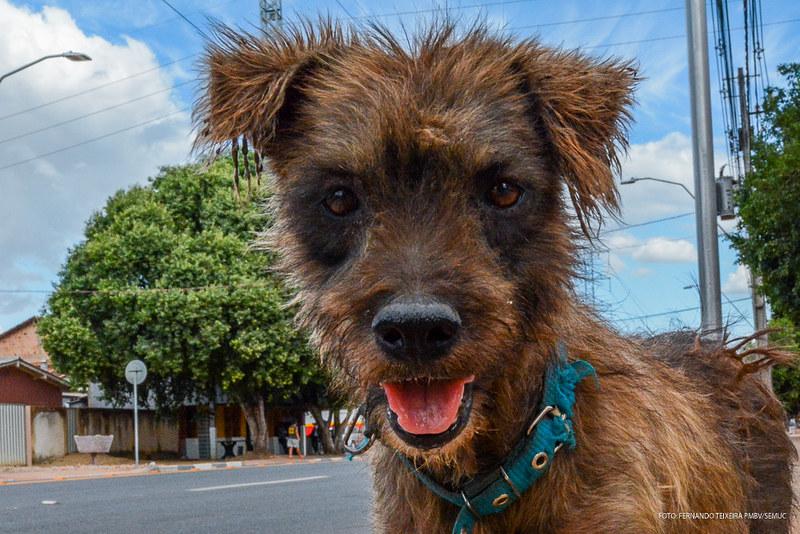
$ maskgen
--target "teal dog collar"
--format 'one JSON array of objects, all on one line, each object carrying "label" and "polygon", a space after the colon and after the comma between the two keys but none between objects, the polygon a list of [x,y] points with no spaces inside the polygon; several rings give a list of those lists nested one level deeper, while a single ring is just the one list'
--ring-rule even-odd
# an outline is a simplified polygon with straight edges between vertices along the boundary
[{"label": "teal dog collar", "polygon": [[544,393],[539,413],[528,427],[526,434],[499,468],[486,475],[474,479],[455,491],[440,485],[420,470],[405,455],[397,454],[416,477],[434,494],[460,508],[459,512],[452,530],[452,534],[471,534],[475,524],[481,517],[502,513],[515,502],[547,472],[555,454],[564,446],[573,449],[576,445],[572,421],[577,383],[591,375],[597,380],[595,370],[588,362],[581,360],[569,363],[566,346],[560,340],[557,345],[557,361],[548,368],[545,379]]}]

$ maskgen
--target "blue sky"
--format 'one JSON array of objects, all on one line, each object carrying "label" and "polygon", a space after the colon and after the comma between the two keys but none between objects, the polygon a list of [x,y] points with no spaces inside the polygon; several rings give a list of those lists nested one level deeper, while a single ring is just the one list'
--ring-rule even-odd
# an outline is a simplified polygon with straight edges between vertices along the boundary
[{"label": "blue sky", "polygon": [[[69,247],[79,241],[84,222],[114,190],[143,182],[162,165],[188,161],[191,136],[188,110],[196,95],[196,60],[203,43],[196,30],[159,0],[34,1],[0,0],[0,16],[5,30],[0,37],[0,73],[42,55],[74,48],[93,57],[91,64],[51,60],[0,83],[0,179],[4,187],[0,208],[6,216],[0,230],[0,331],[40,311]],[[481,15],[489,24],[519,36],[537,35],[546,44],[584,50],[600,57],[611,55],[636,59],[645,78],[637,94],[629,157],[623,164],[622,178],[645,175],[680,181],[692,190],[690,127],[684,4],[682,0],[649,1],[539,0],[476,0],[367,2],[362,0],[286,1],[283,6],[286,19],[325,13],[337,18],[377,17],[391,28],[411,27],[445,7],[468,22]],[[699,311],[669,312],[698,306],[696,255],[693,202],[679,187],[645,182],[622,187],[623,222],[631,225],[669,217],[669,221],[617,230],[619,223],[610,220],[603,235],[605,251],[597,253],[595,296],[604,314],[623,331],[660,330],[678,326],[699,326]],[[778,83],[777,64],[800,59],[800,3],[795,0],[763,0],[764,48],[771,83]],[[721,276],[730,304],[723,300],[723,312],[737,334],[748,332],[752,315],[744,272],[735,264],[735,253],[720,239]],[[170,1],[201,29],[209,16],[250,29],[258,24],[258,0]],[[712,89],[717,170],[726,160],[714,57],[711,49]],[[742,1],[730,0],[734,66],[743,65]]]}]

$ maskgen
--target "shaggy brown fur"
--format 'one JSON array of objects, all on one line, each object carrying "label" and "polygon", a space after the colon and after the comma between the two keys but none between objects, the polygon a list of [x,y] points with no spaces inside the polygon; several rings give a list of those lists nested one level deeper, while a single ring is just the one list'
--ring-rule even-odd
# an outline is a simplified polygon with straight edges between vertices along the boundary
[{"label": "shaggy brown fur", "polygon": [[[242,135],[269,161],[274,174],[276,221],[272,238],[283,259],[282,267],[298,290],[299,316],[337,378],[337,386],[356,400],[381,397],[380,382],[410,378],[476,376],[473,411],[464,430],[443,447],[425,451],[408,445],[388,426],[385,407],[372,411],[372,423],[380,428],[382,443],[374,449],[375,530],[393,533],[449,533],[457,509],[427,491],[396,457],[395,450],[410,457],[440,483],[455,485],[500,463],[523,433],[540,400],[543,376],[558,338],[565,341],[572,357],[589,360],[598,371],[600,387],[579,386],[576,408],[577,449],[559,451],[548,474],[506,512],[480,520],[477,533],[586,533],[787,532],[787,520],[664,519],[661,512],[790,512],[792,447],[783,429],[780,404],[743,369],[733,350],[721,345],[698,346],[686,336],[639,341],[621,337],[575,300],[571,285],[577,239],[562,194],[565,188],[582,225],[618,205],[613,176],[637,77],[630,64],[612,60],[598,61],[580,53],[551,50],[531,40],[515,42],[476,26],[460,34],[449,24],[438,24],[405,46],[382,28],[354,31],[324,22],[258,38],[223,28],[206,54],[207,90],[196,111],[200,146],[221,146]],[[399,363],[382,355],[370,325],[378,309],[398,295],[427,294],[454,306],[463,321],[462,333],[448,356],[428,363]],[[515,207],[501,211],[485,203],[486,192],[501,180],[519,185],[525,192]],[[322,207],[327,194],[344,186],[358,198],[358,209],[345,217],[334,217]]]}]

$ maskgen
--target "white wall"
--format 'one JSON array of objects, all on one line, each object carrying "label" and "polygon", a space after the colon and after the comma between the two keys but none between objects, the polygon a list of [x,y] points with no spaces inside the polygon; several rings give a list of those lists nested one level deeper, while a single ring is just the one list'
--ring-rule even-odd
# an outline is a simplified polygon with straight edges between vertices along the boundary
[{"label": "white wall", "polygon": [[66,426],[63,413],[55,411],[42,411],[35,414],[33,418],[33,460],[36,462],[55,457],[64,456],[66,453],[66,443],[65,439],[66,431]]}]

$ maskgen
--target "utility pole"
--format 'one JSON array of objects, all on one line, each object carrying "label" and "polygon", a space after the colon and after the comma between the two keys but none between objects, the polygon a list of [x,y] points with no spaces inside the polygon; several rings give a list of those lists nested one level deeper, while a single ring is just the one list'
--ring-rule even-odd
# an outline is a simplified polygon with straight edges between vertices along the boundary
[{"label": "utility pole", "polygon": [[282,21],[282,0],[259,0],[260,13],[260,17],[262,29],[266,31],[271,24],[280,25]]},{"label": "utility pole", "polygon": [[690,89],[691,97],[693,160],[699,275],[702,318],[701,332],[705,336],[715,339],[721,339],[722,329],[721,296],[716,220],[717,214],[713,153],[713,140],[709,75],[707,24],[705,0],[686,0]]},{"label": "utility pole", "polygon": [[[740,146],[743,157],[745,178],[752,172],[751,156],[751,135],[749,109],[749,105],[747,97],[746,81],[743,69],[739,66],[737,75],[741,121]],[[753,317],[754,327],[756,331],[764,330],[767,326],[765,298],[761,290],[763,282],[761,276],[751,273],[751,294],[753,310]],[[763,370],[762,379],[771,391],[772,385],[771,367]],[[761,334],[756,340],[758,347],[766,347],[768,343],[767,334]]]},{"label": "utility pole", "polygon": [[[740,105],[741,121],[741,132],[740,145],[743,156],[744,166],[744,177],[748,176],[752,172],[751,159],[751,135],[749,115],[749,104],[747,100],[746,80],[742,68],[740,67],[737,74]],[[754,326],[756,330],[764,330],[767,326],[765,299],[760,290],[762,283],[761,277],[753,275],[751,282],[753,308]],[[767,342],[766,334],[758,337],[758,346],[766,346]]]}]

